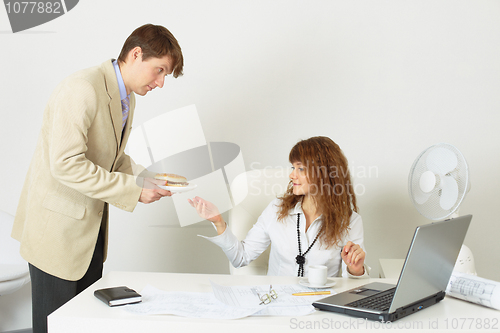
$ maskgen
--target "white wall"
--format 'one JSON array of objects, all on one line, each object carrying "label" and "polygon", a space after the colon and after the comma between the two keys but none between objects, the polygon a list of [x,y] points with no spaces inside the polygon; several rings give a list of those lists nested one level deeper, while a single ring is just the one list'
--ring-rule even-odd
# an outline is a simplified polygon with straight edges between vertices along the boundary
[{"label": "white wall", "polygon": [[[473,214],[474,218],[465,242],[474,253],[479,276],[500,281],[497,203],[499,199],[500,134],[498,130],[500,102],[500,1],[419,1],[384,0],[354,1],[227,0],[141,1],[123,0],[119,2],[85,0],[63,17],[23,33],[11,34],[5,13],[0,10],[0,39],[3,49],[0,65],[0,88],[2,98],[0,144],[2,187],[0,208],[14,215],[26,171],[36,143],[44,106],[52,90],[61,79],[75,71],[117,56],[125,39],[134,28],[148,22],[167,26],[179,40],[185,56],[185,76],[178,79],[168,79],[163,89],[138,98],[135,126],[162,113],[192,104],[197,106],[207,140],[233,142],[241,147],[246,167],[286,166],[289,149],[300,139],[325,134],[340,144],[350,161],[360,192],[359,205],[365,224],[368,263],[378,272],[378,258],[404,258],[415,226],[429,222],[417,212],[410,202],[407,189],[407,177],[414,158],[427,147],[438,142],[448,142],[458,147],[466,157],[470,167],[472,187],[460,210],[461,214]],[[177,218],[169,198],[151,206],[139,205],[133,214],[111,209],[110,257],[105,270],[132,270],[228,273],[226,257],[212,245],[194,235],[214,231],[205,223],[186,228],[175,227]],[[362,174],[371,167],[372,174]]]}]

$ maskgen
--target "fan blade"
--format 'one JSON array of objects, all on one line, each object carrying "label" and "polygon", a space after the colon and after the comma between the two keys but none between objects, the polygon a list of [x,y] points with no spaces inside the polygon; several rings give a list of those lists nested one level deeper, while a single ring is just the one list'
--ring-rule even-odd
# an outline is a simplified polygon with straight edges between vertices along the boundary
[{"label": "fan blade", "polygon": [[422,174],[419,180],[419,184],[420,188],[424,193],[428,193],[432,191],[435,187],[436,183],[436,177],[434,173],[432,171],[428,170]]},{"label": "fan blade", "polygon": [[458,164],[458,161],[455,153],[447,149],[439,147],[432,150],[429,153],[426,161],[427,167],[435,173],[444,175],[450,172],[455,169]]},{"label": "fan blade", "polygon": [[441,183],[442,192],[440,200],[440,205],[443,210],[448,210],[452,208],[456,202],[458,198],[458,185],[455,179],[449,176],[444,176]]}]

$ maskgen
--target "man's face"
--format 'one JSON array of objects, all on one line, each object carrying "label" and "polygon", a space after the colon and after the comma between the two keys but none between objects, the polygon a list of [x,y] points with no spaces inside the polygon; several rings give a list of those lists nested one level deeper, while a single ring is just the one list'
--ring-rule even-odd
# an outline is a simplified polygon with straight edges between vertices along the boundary
[{"label": "man's face", "polygon": [[143,96],[148,92],[156,88],[157,87],[162,88],[164,83],[165,76],[171,74],[173,70],[173,62],[170,56],[167,55],[161,58],[151,57],[144,61],[142,59],[142,53],[140,53],[137,58],[131,63],[129,79],[127,90],[127,95],[132,91],[137,94]]}]

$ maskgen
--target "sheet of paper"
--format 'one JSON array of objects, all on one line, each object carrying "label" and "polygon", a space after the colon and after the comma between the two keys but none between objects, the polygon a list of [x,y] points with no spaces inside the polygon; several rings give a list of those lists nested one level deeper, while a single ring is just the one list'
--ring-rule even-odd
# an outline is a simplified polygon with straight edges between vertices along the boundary
[{"label": "sheet of paper", "polygon": [[[308,307],[310,311],[315,311],[312,302],[330,295],[298,296],[293,296],[294,293],[317,291],[330,291],[332,296],[337,293],[331,289],[316,289],[306,288],[299,285],[292,284],[272,285],[272,288],[278,296],[277,298],[272,300],[268,305],[261,305],[261,296],[269,293],[270,285],[248,286],[223,286],[210,281],[216,298],[223,303],[234,307],[253,308],[256,306],[265,306],[266,308],[283,307]],[[279,312],[284,313],[286,309],[279,309],[275,313]],[[308,310],[303,309],[294,311],[307,312]],[[265,310],[270,314],[272,310]],[[290,313],[295,310],[289,309]],[[285,315],[292,315],[294,314],[282,314]]]},{"label": "sheet of paper", "polygon": [[478,304],[500,310],[500,282],[489,280],[465,273],[453,272],[446,290],[447,295]]},{"label": "sheet of paper", "polygon": [[126,311],[138,315],[144,315],[167,314],[186,317],[199,318],[226,319],[236,319],[249,316],[262,310],[261,307],[250,308],[232,307],[218,301],[212,293],[180,292],[171,292],[163,291],[152,286],[148,285],[141,292],[143,301],[140,303],[127,305],[122,308]]},{"label": "sheet of paper", "polygon": [[304,316],[312,313],[316,311],[312,305],[299,305],[301,306],[281,307],[271,307],[267,306],[260,311],[252,315],[253,316]]}]

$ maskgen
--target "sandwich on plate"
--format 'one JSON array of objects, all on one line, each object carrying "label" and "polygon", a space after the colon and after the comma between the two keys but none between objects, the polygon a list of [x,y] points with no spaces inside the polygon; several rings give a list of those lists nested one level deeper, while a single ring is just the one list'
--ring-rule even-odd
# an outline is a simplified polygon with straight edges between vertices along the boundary
[{"label": "sandwich on plate", "polygon": [[165,182],[164,186],[185,187],[189,185],[186,178],[182,176],[174,174],[161,173],[157,173],[154,178],[158,180],[160,180],[165,181]]}]

